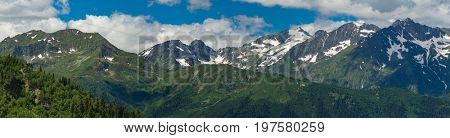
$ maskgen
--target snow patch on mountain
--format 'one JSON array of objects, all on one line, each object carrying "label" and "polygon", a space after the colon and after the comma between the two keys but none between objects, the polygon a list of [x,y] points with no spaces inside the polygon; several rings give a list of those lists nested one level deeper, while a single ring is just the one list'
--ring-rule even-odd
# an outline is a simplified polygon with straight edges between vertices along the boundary
[{"label": "snow patch on mountain", "polygon": [[358,28],[364,25],[366,23],[363,21],[356,21],[352,23],[358,27]]},{"label": "snow patch on mountain", "polygon": [[217,64],[229,64],[231,63],[222,56],[217,56],[217,57],[213,59],[213,62]]},{"label": "snow patch on mountain", "polygon": [[292,41],[276,46],[267,51],[265,55],[266,57],[264,61],[259,65],[260,67],[269,66],[270,66],[274,64],[280,60],[289,50],[297,44],[300,42],[298,41]]},{"label": "snow patch on mountain", "polygon": [[316,55],[307,55],[303,57],[302,57],[298,59],[304,62],[308,62],[313,63],[317,62],[317,58],[318,54],[314,54]]},{"label": "snow patch on mountain", "polygon": [[360,37],[368,37],[377,31],[373,30],[362,29],[361,31],[360,29]]},{"label": "snow patch on mountain", "polygon": [[444,35],[443,38],[447,40],[450,40],[450,36],[448,35]]},{"label": "snow patch on mountain", "polygon": [[[291,29],[287,30],[274,35],[270,35],[262,37],[254,41],[249,44],[245,45],[238,50],[240,53],[236,55],[238,60],[231,62],[231,64],[237,67],[242,68],[250,68],[247,65],[252,63],[247,63],[249,58],[256,56],[259,62],[255,66],[262,68],[270,66],[276,63],[282,59],[288,52],[290,50],[295,46],[308,40],[311,36],[305,31],[301,27]],[[282,39],[284,40],[277,40]]]},{"label": "snow patch on mountain", "polygon": [[306,33],[303,29],[299,27],[299,28],[294,29],[290,29],[288,32],[289,32],[290,38],[289,37],[288,41],[293,42],[302,42],[310,38],[310,35]]},{"label": "snow patch on mountain", "polygon": [[403,59],[402,53],[400,52],[408,52],[408,49],[402,44],[398,44],[392,41],[393,40],[389,37],[388,37],[390,45],[390,49],[389,47],[387,50],[388,57],[390,62],[391,60],[391,58],[394,52],[395,53],[397,54],[397,58],[399,59]]},{"label": "snow patch on mountain", "polygon": [[110,61],[111,63],[114,59],[114,57],[104,57],[104,59]]},{"label": "snow patch on mountain", "polygon": [[444,37],[437,37],[439,38],[434,37],[428,40],[423,41],[415,39],[412,42],[420,46],[425,49],[429,52],[430,48],[434,47],[433,48],[433,50],[434,50],[439,54],[434,57],[432,57],[436,59],[440,56],[444,56],[442,57],[448,58],[448,56],[450,53],[450,39],[447,39],[446,36],[442,36]]},{"label": "snow patch on mountain", "polygon": [[312,55],[307,55],[303,57],[298,58],[300,59],[299,60],[306,62],[310,60],[312,60],[310,59],[314,56]]},{"label": "snow patch on mountain", "polygon": [[75,53],[77,50],[73,48],[70,48],[69,50],[69,54]]},{"label": "snow patch on mountain", "polygon": [[179,50],[184,52],[185,51],[181,48],[177,46],[176,45],[177,50],[178,48]]},{"label": "snow patch on mountain", "polygon": [[317,62],[317,58],[318,54],[315,54],[310,61],[312,63],[313,63]]},{"label": "snow patch on mountain", "polygon": [[360,30],[361,33],[372,34],[370,33],[375,33],[375,31],[373,30],[369,30],[364,29]]},{"label": "snow patch on mountain", "polygon": [[216,64],[214,61],[214,60],[207,61],[199,60],[201,64],[208,64],[209,65]]},{"label": "snow patch on mountain", "polygon": [[151,48],[150,48],[146,50],[145,50],[138,55],[144,57],[145,57],[149,55],[151,52],[153,48],[152,46]]},{"label": "snow patch on mountain", "polygon": [[[311,36],[304,31],[300,28],[296,28],[288,31],[288,34],[291,36],[285,41],[287,42],[276,45],[272,47],[266,48],[260,51],[263,58],[263,61],[257,66],[261,67],[265,67],[270,66],[276,63],[283,58],[284,55],[292,48],[298,44],[304,42],[310,38]],[[271,42],[274,44],[276,43]]]},{"label": "snow patch on mountain", "polygon": [[402,34],[402,36],[398,36],[396,37],[399,42],[400,40],[401,45],[402,44],[408,41],[409,40],[406,40],[403,36]]},{"label": "snow patch on mountain", "polygon": [[269,44],[273,46],[276,46],[280,44],[281,43],[277,40],[267,39],[268,40],[264,40],[263,43],[265,44]]},{"label": "snow patch on mountain", "polygon": [[186,67],[191,65],[188,63],[187,63],[186,59],[176,59],[176,60],[181,66],[185,66]]},{"label": "snow patch on mountain", "polygon": [[350,46],[351,42],[351,40],[344,40],[346,41],[338,42],[340,43],[336,46],[331,48],[327,51],[323,52],[325,56],[331,57],[335,55],[336,55]]}]

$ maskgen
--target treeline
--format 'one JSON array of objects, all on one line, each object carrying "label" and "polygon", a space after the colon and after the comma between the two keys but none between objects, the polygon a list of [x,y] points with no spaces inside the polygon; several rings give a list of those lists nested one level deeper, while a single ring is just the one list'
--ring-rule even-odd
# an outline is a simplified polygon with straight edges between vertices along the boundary
[{"label": "treeline", "polygon": [[71,80],[67,78],[56,78],[53,74],[44,72],[40,69],[34,72],[32,65],[10,56],[0,56],[0,117],[4,118],[6,117],[10,118],[14,117],[25,118],[44,118],[48,117],[63,118],[112,118],[135,117],[140,117],[140,113],[129,111],[124,107],[113,103],[107,103],[101,99],[93,97],[89,92],[84,91],[78,86],[71,82]]}]

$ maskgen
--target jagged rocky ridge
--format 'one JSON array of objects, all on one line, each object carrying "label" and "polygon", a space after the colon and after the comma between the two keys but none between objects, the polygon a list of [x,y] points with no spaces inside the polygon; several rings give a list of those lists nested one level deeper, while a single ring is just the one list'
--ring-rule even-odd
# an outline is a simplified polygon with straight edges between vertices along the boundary
[{"label": "jagged rocky ridge", "polygon": [[[295,47],[284,58],[284,60],[271,67],[271,71],[284,74],[288,76],[301,77],[306,77],[316,82],[332,84],[357,89],[370,89],[390,87],[396,87],[405,88],[421,94],[439,96],[446,95],[449,91],[449,78],[448,74],[450,70],[446,67],[450,65],[448,58],[450,42],[448,31],[440,28],[434,28],[419,24],[408,18],[403,20],[398,20],[391,26],[379,30],[376,26],[364,24],[358,27],[362,29],[357,29],[358,25],[346,24],[334,31],[327,33],[320,31],[315,34],[315,36],[302,46]],[[333,37],[327,37],[336,33],[342,33]],[[342,49],[336,54],[335,49]],[[363,32],[371,32],[367,36]],[[338,40],[333,42],[328,40]],[[330,45],[333,47],[326,47]]]},{"label": "jagged rocky ridge", "polygon": [[228,64],[243,69],[260,69],[272,65],[277,62],[292,48],[296,45],[305,41],[311,37],[307,32],[300,28],[295,28],[293,29],[287,30],[277,33],[278,34],[267,35],[257,39],[256,40],[241,47],[227,47],[216,51],[205,45],[202,41],[198,40],[193,41],[190,45],[183,44],[181,41],[177,40],[168,41],[154,46],[146,50],[142,51],[139,55],[145,58],[148,62],[170,67],[171,68],[186,66],[190,66],[200,64]]},{"label": "jagged rocky ridge", "polygon": [[414,91],[429,95],[444,95],[449,92],[450,78],[450,67],[449,57],[450,51],[450,34],[444,29],[438,28],[434,28],[417,23],[408,18],[403,20],[397,20],[392,26],[383,29],[379,31],[362,43],[350,54],[351,60],[358,60],[366,64],[361,66],[363,70],[370,70],[373,72],[380,72],[377,74],[379,80],[375,85],[381,87],[390,86],[407,88]]},{"label": "jagged rocky ridge", "polygon": [[[196,50],[209,55],[200,55],[191,51],[195,45],[185,45],[178,41],[171,41],[161,45],[176,45],[171,47],[174,57],[169,59],[174,67],[189,66],[200,64],[228,64],[239,68],[280,73],[290,77],[296,77],[307,78],[316,82],[327,83],[357,89],[373,89],[383,87],[399,87],[404,88],[427,95],[446,95],[449,91],[448,61],[450,36],[447,29],[430,27],[416,23],[408,18],[403,20],[398,20],[390,26],[382,29],[374,25],[360,22],[347,23],[337,29],[330,32],[318,31],[312,36],[300,28],[295,28],[274,34],[264,36],[240,47],[229,47],[215,51],[201,43],[202,47]],[[140,54],[151,62],[159,61],[145,54],[152,49],[158,49],[162,46],[158,45]],[[157,53],[169,54],[164,51]]]}]

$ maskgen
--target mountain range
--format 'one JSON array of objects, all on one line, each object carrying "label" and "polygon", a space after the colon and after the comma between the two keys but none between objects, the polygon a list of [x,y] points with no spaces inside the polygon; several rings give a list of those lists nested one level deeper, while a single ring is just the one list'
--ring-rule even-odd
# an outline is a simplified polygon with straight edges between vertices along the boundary
[{"label": "mountain range", "polygon": [[[345,87],[357,89],[372,89],[390,87],[398,87],[407,89],[411,91],[426,95],[440,96],[445,95],[449,92],[449,66],[448,56],[450,52],[450,35],[441,28],[434,28],[419,24],[408,18],[404,20],[397,20],[393,25],[386,28],[380,29],[372,25],[369,27],[347,24],[332,32],[327,34],[318,32],[315,37],[286,56],[284,62],[280,62],[275,68],[281,68],[289,65],[290,70],[302,70],[295,67],[302,66],[311,80],[324,83],[333,84]],[[333,33],[344,33],[340,35],[333,36]],[[325,46],[324,50],[314,51],[321,48]],[[333,46],[329,49],[327,45]]]},{"label": "mountain range", "polygon": [[[163,65],[160,60],[169,60],[168,65],[172,68],[202,64],[227,64],[238,68],[283,74],[288,77],[305,78],[315,82],[330,84],[355,89],[372,89],[390,87],[404,88],[414,92],[426,95],[439,96],[446,95],[449,91],[450,75],[448,56],[450,52],[450,35],[448,29],[434,28],[417,23],[408,18],[403,20],[398,20],[386,28],[380,28],[374,25],[360,22],[347,23],[330,32],[318,31],[312,36],[301,28],[295,28],[264,36],[240,47],[229,47],[214,51],[199,40],[195,41],[190,45],[183,44],[179,41],[169,41],[151,48],[138,54],[148,62]],[[164,56],[160,54],[171,54]]]},{"label": "mountain range", "polygon": [[138,109],[145,117],[437,117],[448,117],[449,72],[450,30],[445,28],[435,28],[417,23],[408,18],[394,22],[390,27],[381,28],[374,25],[358,22],[347,23],[330,32],[320,31],[311,34],[298,27],[263,36],[249,43],[239,47],[230,47],[214,50],[200,40],[185,44],[177,39],[158,44],[137,54],[125,52],[117,48],[97,33],[85,33],[78,30],[71,29],[50,33],[35,30],[9,38],[4,39],[0,44],[0,55],[11,55],[22,59],[34,66],[56,75],[71,78],[84,88],[109,101],[121,103],[131,109]]}]

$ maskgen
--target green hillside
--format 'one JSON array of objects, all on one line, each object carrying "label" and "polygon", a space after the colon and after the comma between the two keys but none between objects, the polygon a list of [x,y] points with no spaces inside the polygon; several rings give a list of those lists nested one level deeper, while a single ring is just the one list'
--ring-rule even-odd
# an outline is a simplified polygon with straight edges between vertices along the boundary
[{"label": "green hillside", "polygon": [[[40,31],[32,31],[18,35],[12,38],[7,38],[0,43],[0,54],[4,56],[11,55],[24,60],[28,63],[31,63],[35,69],[40,68],[53,74],[58,77],[66,77],[71,79],[83,88],[92,92],[97,96],[100,96],[108,101],[112,101],[127,105],[130,99],[127,93],[139,93],[139,86],[136,86],[139,71],[138,62],[139,57],[135,54],[125,52],[115,47],[104,38],[97,33],[85,33],[78,30],[63,30],[53,33],[47,33]],[[139,78],[142,82],[152,78]]]},{"label": "green hillside", "polygon": [[34,72],[31,65],[24,62],[13,57],[8,56],[6,57],[0,57],[0,117],[6,117],[10,118],[14,117],[27,118],[56,117],[58,118],[65,117],[75,118],[86,117],[140,117],[139,112],[130,112],[125,108],[119,105],[105,102],[99,98],[95,98],[88,92],[83,90],[78,86],[71,82],[71,80],[66,78],[57,78],[53,75],[40,70]]},{"label": "green hillside", "polygon": [[148,91],[151,95],[149,99],[141,103],[137,107],[141,109],[143,116],[150,117],[450,117],[450,102],[440,98],[420,96],[420,95],[398,89],[391,89],[367,91],[359,91],[341,88],[320,84],[277,76],[238,69],[227,65],[201,65],[199,66],[172,71],[164,75],[165,80],[153,86]]}]

